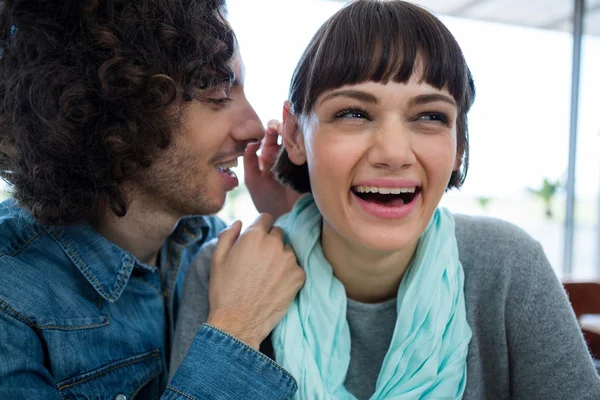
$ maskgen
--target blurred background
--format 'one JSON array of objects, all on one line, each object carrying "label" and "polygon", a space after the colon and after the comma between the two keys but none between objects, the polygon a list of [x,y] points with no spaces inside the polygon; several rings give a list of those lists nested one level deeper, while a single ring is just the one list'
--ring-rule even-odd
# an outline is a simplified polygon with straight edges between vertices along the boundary
[{"label": "blurred background", "polygon": [[[542,244],[558,276],[562,279],[592,280],[600,276],[600,0],[424,0],[416,2],[438,15],[454,34],[462,48],[473,74],[477,88],[477,99],[469,115],[471,152],[469,173],[464,187],[445,196],[442,205],[457,213],[486,215],[511,221],[529,233]],[[265,125],[272,118],[279,119],[294,67],[306,45],[319,26],[343,5],[344,1],[308,0],[228,0],[229,18],[237,34],[246,67],[246,93]],[[226,220],[240,219],[247,224],[256,217],[257,213],[243,184],[230,194],[221,216]],[[8,188],[0,183],[0,197],[8,195]],[[243,183],[242,163],[236,171]]]}]

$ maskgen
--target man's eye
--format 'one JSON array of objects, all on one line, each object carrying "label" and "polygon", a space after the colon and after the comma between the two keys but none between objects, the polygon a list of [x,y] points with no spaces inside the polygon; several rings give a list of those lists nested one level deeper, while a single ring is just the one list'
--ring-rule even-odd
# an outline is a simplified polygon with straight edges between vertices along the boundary
[{"label": "man's eye", "polygon": [[232,99],[228,97],[223,97],[221,98],[208,98],[207,100],[210,104],[219,105],[223,105],[231,101]]}]

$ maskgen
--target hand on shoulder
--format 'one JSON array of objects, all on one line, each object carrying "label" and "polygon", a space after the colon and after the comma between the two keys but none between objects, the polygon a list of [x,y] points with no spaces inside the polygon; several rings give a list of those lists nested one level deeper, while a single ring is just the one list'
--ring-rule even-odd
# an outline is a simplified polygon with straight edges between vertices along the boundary
[{"label": "hand on shoulder", "polygon": [[209,287],[209,295],[210,311],[207,323],[212,325],[228,333],[256,349],[283,317],[292,301],[304,283],[305,277],[304,272],[297,263],[295,254],[289,245],[284,245],[282,229],[273,226],[274,218],[268,214],[263,214],[241,235],[241,223],[238,221],[221,233],[213,254]]}]

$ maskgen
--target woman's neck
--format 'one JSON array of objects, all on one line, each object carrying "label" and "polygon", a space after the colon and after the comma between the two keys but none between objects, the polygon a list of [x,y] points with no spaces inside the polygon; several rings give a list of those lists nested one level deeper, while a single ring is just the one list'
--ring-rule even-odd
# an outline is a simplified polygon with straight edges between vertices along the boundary
[{"label": "woman's neck", "polygon": [[331,266],[335,275],[343,284],[348,298],[363,303],[377,303],[396,297],[403,276],[411,261],[417,246],[417,242],[405,249],[390,253],[373,251],[349,242],[341,236],[324,221],[322,230],[321,243],[324,254]]}]

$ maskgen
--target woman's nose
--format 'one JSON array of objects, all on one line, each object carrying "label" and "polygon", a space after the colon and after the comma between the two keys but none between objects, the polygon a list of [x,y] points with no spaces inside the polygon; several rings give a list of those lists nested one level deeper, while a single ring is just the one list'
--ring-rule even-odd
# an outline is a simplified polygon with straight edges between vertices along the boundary
[{"label": "woman's nose", "polygon": [[411,131],[401,122],[390,122],[379,127],[373,137],[373,142],[368,157],[370,163],[375,167],[396,170],[408,168],[416,162],[416,157],[412,148]]}]

